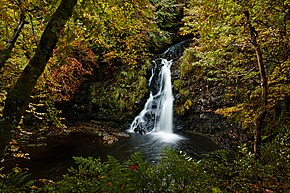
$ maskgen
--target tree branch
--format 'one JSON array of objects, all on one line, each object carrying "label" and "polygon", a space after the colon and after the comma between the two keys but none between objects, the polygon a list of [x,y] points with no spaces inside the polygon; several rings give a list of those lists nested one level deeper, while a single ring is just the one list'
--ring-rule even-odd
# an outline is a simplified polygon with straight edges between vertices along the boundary
[{"label": "tree branch", "polygon": [[265,67],[263,63],[262,52],[259,45],[257,41],[258,34],[254,27],[252,25],[250,19],[250,15],[248,10],[245,10],[244,13],[246,17],[247,21],[247,24],[250,31],[251,41],[252,44],[256,53],[257,62],[259,69],[261,84],[261,86],[260,109],[259,107],[255,121],[254,136],[254,152],[255,160],[256,162],[258,158],[259,159],[260,154],[261,142],[261,135],[262,125],[266,115],[267,111],[267,97],[268,99],[267,89],[268,85],[267,84],[267,77]]},{"label": "tree branch", "polygon": [[15,27],[14,32],[10,40],[8,41],[6,46],[5,49],[0,51],[0,70],[2,69],[7,60],[11,57],[12,49],[13,49],[16,42],[19,36],[21,31],[24,26],[24,24],[26,24],[25,20],[25,16],[23,10],[20,15],[20,21],[16,28]]}]

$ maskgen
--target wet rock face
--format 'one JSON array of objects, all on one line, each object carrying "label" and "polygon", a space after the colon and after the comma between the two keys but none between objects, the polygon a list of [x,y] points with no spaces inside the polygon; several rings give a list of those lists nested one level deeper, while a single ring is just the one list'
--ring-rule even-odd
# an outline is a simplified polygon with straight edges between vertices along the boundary
[{"label": "wet rock face", "polygon": [[195,133],[213,134],[227,129],[231,127],[232,125],[224,118],[218,115],[212,113],[202,112],[195,112],[191,110],[186,114],[184,116],[180,117],[177,118],[177,125],[181,128],[189,131]]},{"label": "wet rock face", "polygon": [[234,127],[230,120],[220,115],[215,114],[214,111],[219,108],[221,108],[225,105],[230,103],[231,101],[225,100],[224,95],[223,89],[219,89],[219,87],[213,88],[205,87],[202,83],[200,85],[196,85],[196,88],[194,92],[193,99],[193,103],[189,110],[187,110],[185,114],[177,117],[177,125],[180,125],[180,127],[190,131],[199,133],[212,134]]},{"label": "wet rock face", "polygon": [[192,95],[193,99],[193,104],[189,110],[185,115],[180,117],[181,120],[183,120],[186,127],[196,132],[207,133],[212,133],[217,132],[228,129],[234,127],[233,123],[225,117],[218,115],[214,113],[218,108],[222,108],[226,106],[231,106],[236,102],[230,98],[225,98],[225,88],[221,86],[217,85],[205,85],[204,82],[196,85]]}]

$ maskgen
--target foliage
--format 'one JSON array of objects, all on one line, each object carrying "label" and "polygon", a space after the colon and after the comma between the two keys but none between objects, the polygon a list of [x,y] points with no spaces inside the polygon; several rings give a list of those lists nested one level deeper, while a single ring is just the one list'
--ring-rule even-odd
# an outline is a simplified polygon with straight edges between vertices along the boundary
[{"label": "foliage", "polygon": [[3,18],[0,22],[0,50],[4,49],[7,43],[10,39],[15,29],[20,18],[20,13],[24,12],[25,16],[25,20],[27,24],[25,24],[20,36],[19,37],[13,50],[12,58],[6,63],[5,68],[1,73],[1,78],[3,81],[2,89],[6,89],[12,85],[19,75],[20,71],[25,67],[29,60],[32,56],[34,50],[44,28],[44,25],[55,8],[56,5],[51,1],[41,1],[35,2],[26,0],[24,1],[16,1],[5,0],[0,2],[0,12],[1,18]]},{"label": "foliage", "polygon": [[[263,148],[264,153],[261,161],[254,165],[254,155],[250,152],[242,152],[244,153],[248,153],[236,158],[232,157],[229,153],[225,152],[216,152],[208,155],[205,159],[201,160],[201,165],[205,166],[205,171],[210,174],[219,185],[220,189],[226,192],[256,192],[271,191],[275,192],[284,191],[289,188],[289,177],[288,173],[290,167],[289,162],[282,158],[282,160],[274,155],[270,155],[273,153],[274,149],[267,149]],[[281,170],[280,166],[278,166],[282,164],[285,170]],[[272,162],[266,162],[270,159],[273,158]]]},{"label": "foliage", "polygon": [[35,181],[29,181],[26,179],[30,176],[29,175],[27,172],[23,172],[20,168],[17,167],[13,169],[14,170],[7,173],[2,172],[3,168],[0,168],[0,191],[4,193],[15,193],[26,192],[33,189]]},{"label": "foliage", "polygon": [[183,7],[185,7],[186,1],[182,0],[156,0],[158,1],[154,1],[156,9],[156,20],[159,27],[164,30],[173,32],[178,30],[180,26],[182,26],[183,11]]},{"label": "foliage", "polygon": [[200,190],[204,190],[201,192],[207,192],[211,190],[211,185],[207,183],[208,177],[203,171],[198,168],[196,163],[192,160],[185,159],[185,156],[180,156],[172,151],[166,150],[165,156],[161,162],[154,166],[144,161],[144,160],[140,154],[133,154],[129,160],[122,163],[111,157],[108,158],[108,161],[102,163],[99,159],[91,158],[75,158],[76,162],[79,166],[75,169],[70,169],[70,173],[64,176],[65,179],[54,185],[49,184],[40,190],[48,192],[54,191],[59,192],[83,192],[87,191],[94,192],[130,192],[134,191],[141,192],[174,192],[181,191],[190,192]]},{"label": "foliage", "polygon": [[94,52],[99,54],[102,61],[110,65],[117,65],[124,64],[133,66],[138,65],[138,61],[148,54],[146,47],[146,39],[148,38],[147,34],[149,30],[154,29],[150,23],[151,11],[150,3],[147,1],[128,1],[124,2],[120,1],[85,1],[80,4],[75,13],[75,20],[76,28],[75,35],[79,35],[88,41],[89,41]]},{"label": "foliage", "polygon": [[[177,109],[180,114],[184,114],[187,109],[182,107],[189,98],[195,107],[199,102],[195,97],[197,89],[194,85],[197,84],[204,86],[201,91],[200,95],[202,95],[205,86],[209,94],[212,89],[222,91],[218,95],[220,99],[216,101],[219,105],[210,110],[218,110],[217,113],[233,117],[246,128],[253,126],[253,121],[258,107],[260,95],[260,83],[256,58],[254,50],[251,45],[251,42],[244,14],[245,9],[249,11],[252,19],[252,22],[258,34],[258,41],[261,47],[269,78],[269,110],[273,109],[282,101],[289,96],[289,83],[286,71],[289,61],[289,38],[286,37],[289,32],[289,1],[239,1],[235,1],[212,0],[208,1],[192,1],[185,10],[185,16],[183,19],[184,25],[179,32],[185,35],[192,34],[200,37],[195,42],[185,53],[182,58],[181,73],[179,80],[175,83],[177,92],[181,94],[178,102]],[[281,82],[277,79],[281,76]]]},{"label": "foliage", "polygon": [[136,106],[140,104],[148,92],[146,88],[147,87],[146,72],[149,67],[150,63],[148,62],[142,66],[142,68],[137,71],[133,69],[128,69],[115,74],[113,79],[108,81],[104,83],[102,82],[93,84],[90,88],[91,91],[90,102],[97,105],[92,106],[98,106],[99,110],[107,116],[114,117],[114,114],[119,113],[123,114],[125,117],[129,115],[129,116],[135,114]]},{"label": "foliage", "polygon": [[[16,1],[5,0],[0,2],[0,13],[1,17],[0,26],[0,50],[3,50],[7,43],[10,39],[15,29],[20,18],[20,13],[24,12],[26,24],[25,24],[17,41],[13,50],[12,56],[6,63],[3,69],[1,69],[0,74],[1,78],[0,87],[1,96],[0,100],[3,105],[1,103],[1,107],[4,106],[4,100],[8,91],[15,83],[21,72],[32,56],[33,51],[36,47],[45,24],[53,9],[55,5],[51,1],[47,2],[43,1],[36,2],[30,1]],[[2,112],[1,108],[0,112]]]}]

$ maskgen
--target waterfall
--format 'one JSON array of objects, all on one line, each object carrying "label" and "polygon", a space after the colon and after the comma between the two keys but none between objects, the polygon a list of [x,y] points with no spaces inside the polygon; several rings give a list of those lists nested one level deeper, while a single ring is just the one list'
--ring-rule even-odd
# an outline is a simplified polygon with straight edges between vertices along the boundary
[{"label": "waterfall", "polygon": [[155,117],[155,121],[154,130],[157,131],[162,131],[168,133],[172,133],[173,131],[173,101],[174,99],[172,89],[171,77],[171,73],[170,69],[172,62],[165,59],[162,59],[161,65],[162,63],[163,65],[160,74],[161,78],[160,87],[158,94],[160,97],[156,111]]},{"label": "waterfall", "polygon": [[173,104],[174,98],[172,89],[171,74],[171,66],[174,60],[180,57],[184,50],[185,46],[188,42],[184,41],[171,47],[164,52],[161,56],[153,60],[153,64],[152,73],[149,80],[150,95],[146,102],[142,111],[135,118],[130,127],[129,131],[134,132],[138,132],[142,134],[148,133],[152,133],[161,132],[167,134],[173,133]]},{"label": "waterfall", "polygon": [[[130,130],[141,133],[141,134],[151,132],[156,132],[160,131],[168,133],[173,133],[173,104],[174,98],[172,90],[171,76],[171,72],[170,68],[172,64],[172,60],[158,58],[152,62],[156,65],[152,70],[152,74],[149,80],[149,86],[153,87],[152,82],[158,71],[158,62],[161,61],[160,63],[161,67],[156,84],[158,88],[154,90],[154,88],[150,89],[150,95],[143,109],[138,116],[136,116],[130,127]],[[157,93],[154,95],[154,91],[157,90]]]}]

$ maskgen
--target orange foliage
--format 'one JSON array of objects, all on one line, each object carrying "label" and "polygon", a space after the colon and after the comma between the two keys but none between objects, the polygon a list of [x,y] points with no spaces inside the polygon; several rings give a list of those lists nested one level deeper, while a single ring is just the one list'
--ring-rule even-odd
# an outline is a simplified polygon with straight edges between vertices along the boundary
[{"label": "orange foliage", "polygon": [[67,101],[71,99],[74,95],[74,94],[80,86],[82,82],[86,80],[89,76],[93,74],[93,70],[98,67],[98,66],[94,59],[94,53],[89,49],[85,50],[74,50],[65,60],[65,64],[58,68],[52,69],[50,72],[50,78],[47,78],[46,84],[52,93],[58,101]]}]

